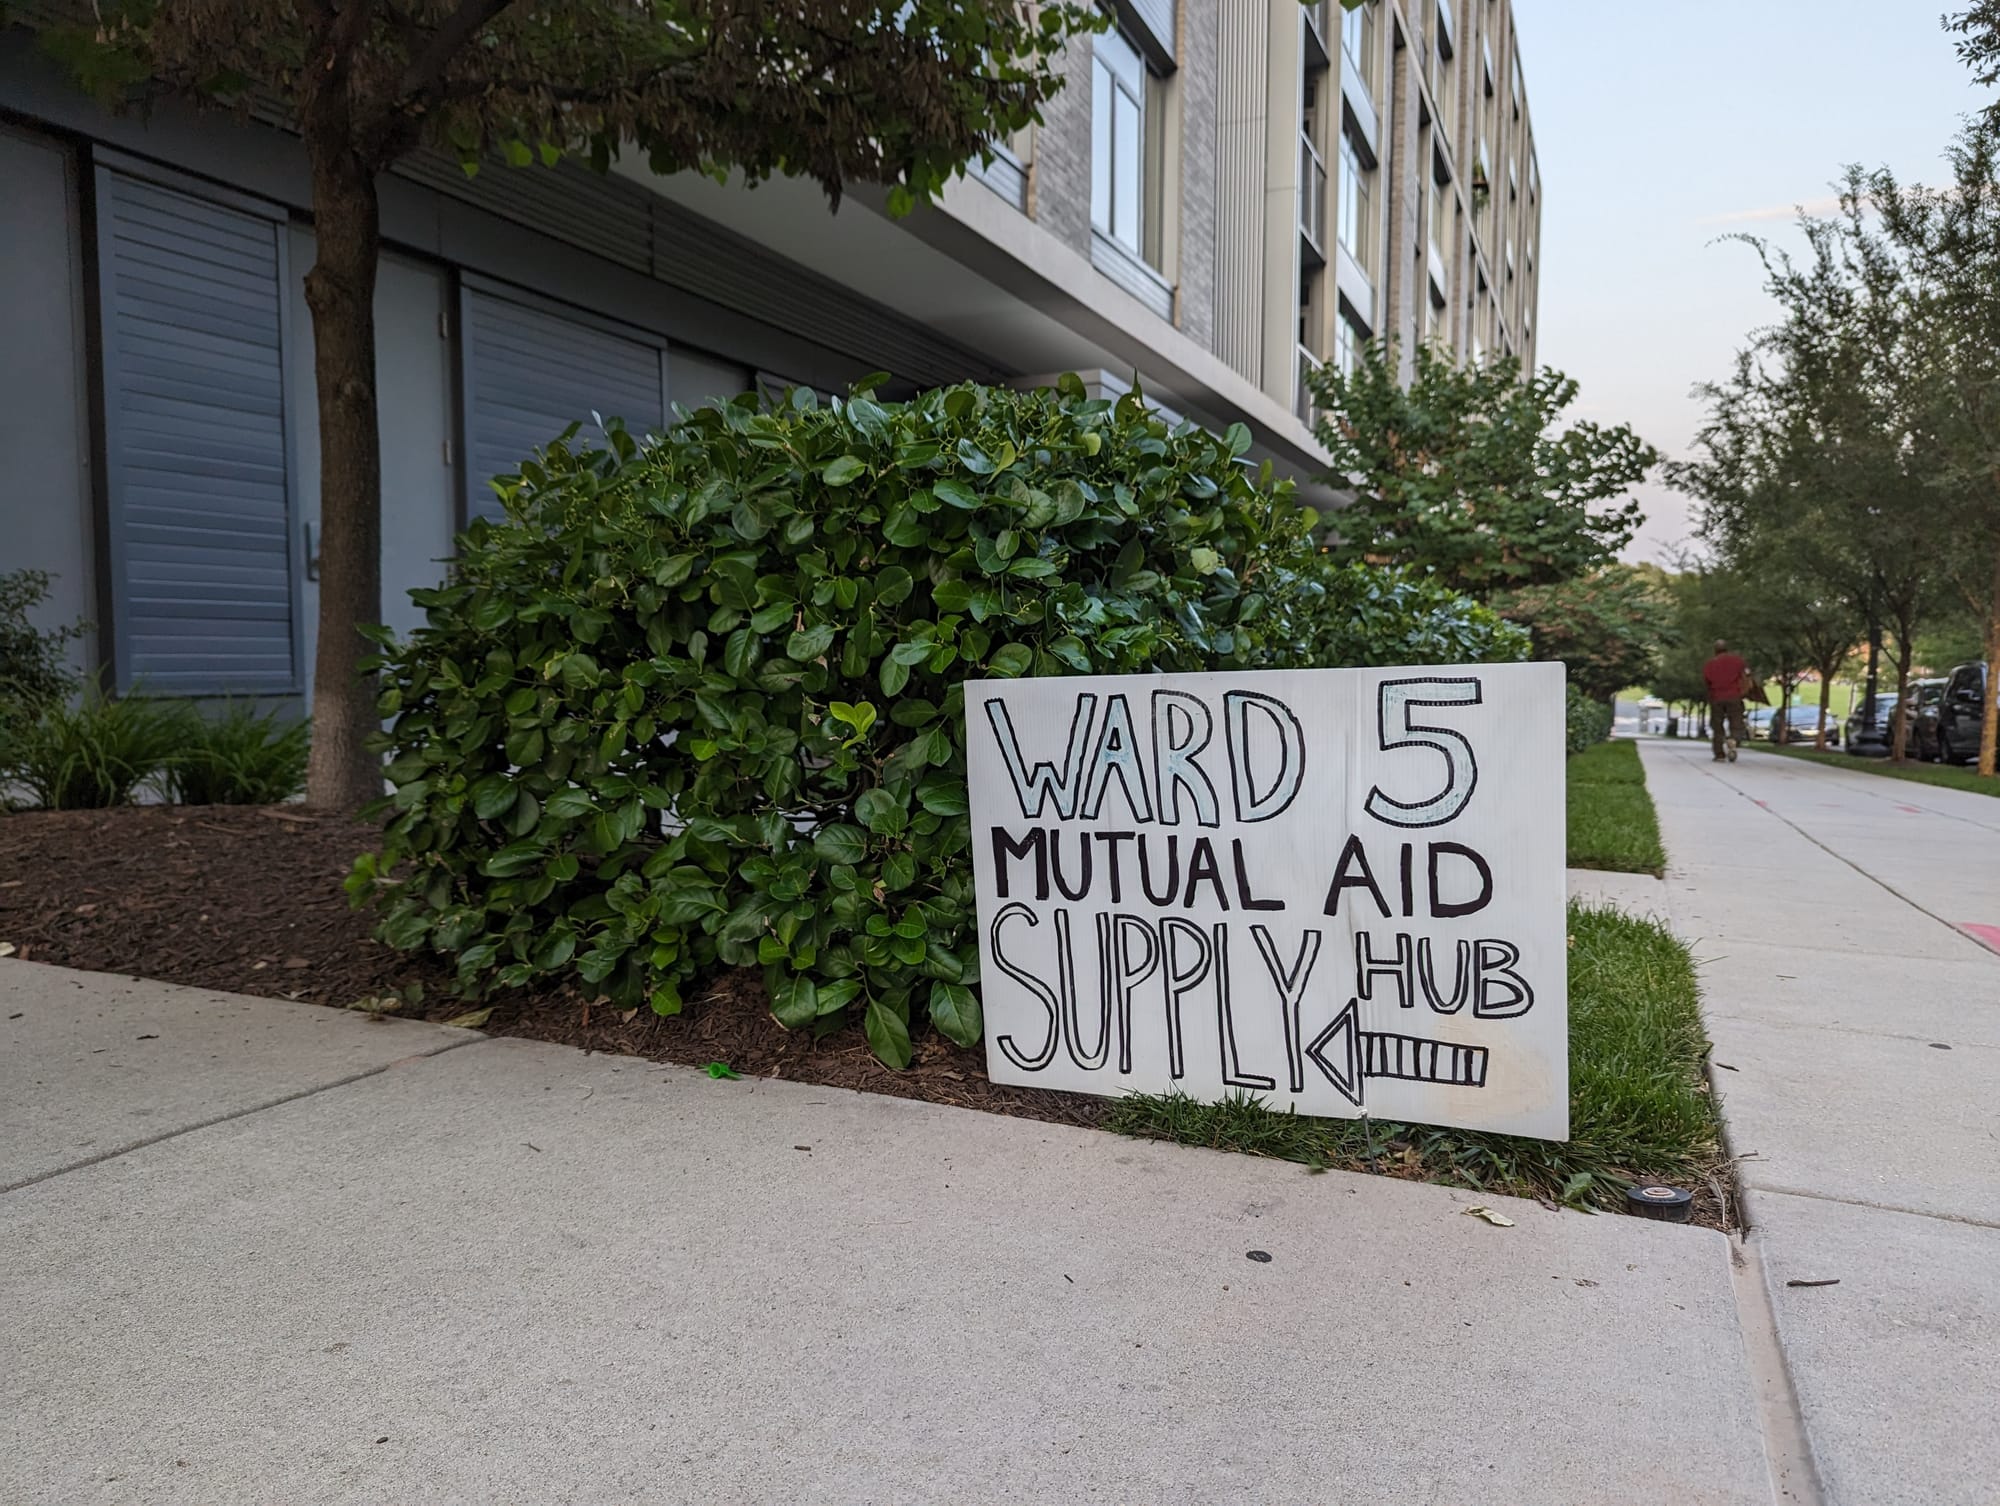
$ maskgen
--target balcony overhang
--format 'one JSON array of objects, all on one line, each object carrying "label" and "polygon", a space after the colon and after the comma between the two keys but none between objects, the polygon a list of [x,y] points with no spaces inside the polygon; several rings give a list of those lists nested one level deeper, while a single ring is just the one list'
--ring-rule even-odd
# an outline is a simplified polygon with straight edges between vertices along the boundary
[{"label": "balcony overhang", "polygon": [[1067,245],[974,177],[955,180],[938,205],[924,206],[900,221],[889,217],[881,190],[856,187],[835,211],[812,184],[781,179],[749,189],[688,174],[655,176],[636,161],[621,161],[614,169],[650,191],[938,332],[1016,378],[1066,371],[1107,371],[1136,379],[1162,406],[1217,430],[1242,420],[1253,433],[1252,455],[1298,483],[1316,507],[1332,496],[1315,480],[1325,467],[1325,454],[1288,405],[1273,398],[1095,268],[1087,255]]}]

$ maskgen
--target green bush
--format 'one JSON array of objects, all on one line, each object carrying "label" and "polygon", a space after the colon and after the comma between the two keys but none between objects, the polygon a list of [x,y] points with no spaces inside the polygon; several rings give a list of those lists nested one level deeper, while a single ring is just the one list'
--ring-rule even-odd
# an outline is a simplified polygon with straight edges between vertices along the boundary
[{"label": "green bush", "polygon": [[249,706],[230,704],[217,717],[190,716],[185,739],[164,773],[167,797],[180,804],[276,804],[288,799],[303,789],[309,746],[309,724],[301,720],[285,720],[276,712],[258,716]]},{"label": "green bush", "polygon": [[1574,684],[1566,686],[1567,751],[1573,755],[1610,738],[1614,717],[1614,708],[1610,702],[1587,695]]},{"label": "green bush", "polygon": [[1507,621],[1497,612],[1449,589],[1434,578],[1396,569],[1351,563],[1324,567],[1319,578],[1326,600],[1312,611],[1308,663],[1325,666],[1515,662],[1528,657],[1530,639],[1527,630]]},{"label": "green bush", "polygon": [[22,786],[40,807],[57,810],[98,809],[128,804],[141,786],[160,779],[189,742],[194,714],[185,703],[131,698],[109,700],[92,693],[74,706],[59,702],[44,708],[39,718],[12,726],[0,747],[0,785]]},{"label": "green bush", "polygon": [[[716,963],[761,966],[780,1021],[826,1031],[859,1004],[870,1043],[885,1062],[904,1064],[923,1017],[962,1045],[981,1037],[961,709],[964,677],[1281,667],[1326,662],[1328,600],[1343,593],[1384,622],[1425,621],[1446,639],[1498,631],[1415,587],[1377,601],[1323,564],[1308,508],[1240,463],[1249,435],[1170,426],[1135,397],[1091,401],[1073,377],[1056,394],[954,387],[899,405],[859,397],[824,408],[806,391],[772,412],[746,401],[698,413],[644,448],[613,425],[610,450],[579,452],[559,442],[499,485],[507,521],[473,526],[450,585],[417,595],[429,623],[401,646],[381,635],[390,784],[383,852],[358,861],[349,892],[382,904],[384,939],[453,956],[464,986],[569,976],[618,1003],[677,1011],[689,976]],[[1385,663],[1416,655],[1351,628],[1349,649]]]},{"label": "green bush", "polygon": [[30,622],[28,613],[47,599],[50,576],[41,570],[22,569],[0,574],[0,736],[38,717],[44,709],[63,703],[77,690],[79,678],[66,659],[67,645],[86,631],[80,622],[55,629],[39,629]]}]

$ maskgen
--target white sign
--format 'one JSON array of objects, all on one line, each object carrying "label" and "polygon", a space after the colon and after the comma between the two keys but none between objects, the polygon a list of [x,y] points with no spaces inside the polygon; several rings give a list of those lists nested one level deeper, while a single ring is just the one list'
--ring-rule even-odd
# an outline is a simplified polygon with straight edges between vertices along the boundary
[{"label": "white sign", "polygon": [[985,1032],[992,1081],[1100,1094],[1178,1091],[1209,1102],[1244,1093],[1310,1115],[1424,1122],[1558,1139],[1568,1137],[1563,668],[1552,664],[969,681],[965,693]]}]

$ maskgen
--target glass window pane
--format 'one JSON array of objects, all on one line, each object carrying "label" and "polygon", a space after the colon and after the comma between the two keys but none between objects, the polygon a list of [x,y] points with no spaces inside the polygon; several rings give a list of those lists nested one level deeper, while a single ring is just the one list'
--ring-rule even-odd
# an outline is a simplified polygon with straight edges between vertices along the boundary
[{"label": "glass window pane", "polygon": [[1099,64],[1092,69],[1093,140],[1092,163],[1092,220],[1094,225],[1108,232],[1111,224],[1113,151],[1112,146],[1112,111],[1116,87],[1108,71]]},{"label": "glass window pane", "polygon": [[1107,68],[1134,94],[1143,89],[1145,66],[1138,52],[1121,32],[1111,31],[1092,39],[1093,59]]},{"label": "glass window pane", "polygon": [[1136,252],[1140,247],[1141,166],[1143,152],[1143,133],[1138,101],[1121,90],[1114,99],[1113,154],[1115,165],[1113,184],[1113,236]]}]

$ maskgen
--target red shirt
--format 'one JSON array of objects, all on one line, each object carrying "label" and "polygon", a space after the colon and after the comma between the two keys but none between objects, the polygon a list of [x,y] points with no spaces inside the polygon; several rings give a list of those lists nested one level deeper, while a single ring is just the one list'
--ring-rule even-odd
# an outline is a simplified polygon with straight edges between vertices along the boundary
[{"label": "red shirt", "polygon": [[1747,672],[1747,662],[1737,654],[1725,652],[1714,656],[1704,665],[1703,672],[1711,702],[1739,700],[1742,682]]}]

